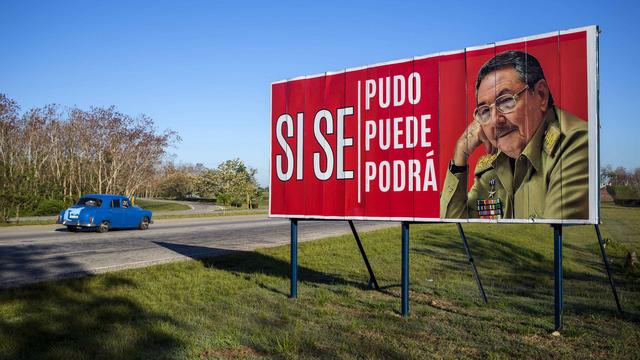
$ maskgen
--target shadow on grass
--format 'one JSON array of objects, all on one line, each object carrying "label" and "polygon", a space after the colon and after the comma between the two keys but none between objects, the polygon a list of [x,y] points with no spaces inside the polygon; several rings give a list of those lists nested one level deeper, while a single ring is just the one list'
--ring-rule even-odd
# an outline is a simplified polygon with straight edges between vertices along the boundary
[{"label": "shadow on grass", "polygon": [[17,289],[5,289],[0,292],[0,302],[3,306],[4,310],[0,320],[0,358],[7,359],[79,358],[104,359],[129,358],[134,355],[149,358],[159,358],[164,357],[182,347],[182,342],[174,336],[168,328],[181,327],[180,323],[168,315],[152,312],[131,300],[127,293],[137,291],[137,285],[131,280],[108,273],[99,279],[91,277],[86,278],[46,283]]},{"label": "shadow on grass", "polygon": [[[31,245],[5,245],[0,248],[0,359],[87,358],[105,359],[128,358],[135,356],[151,358],[161,358],[182,348],[184,343],[170,330],[184,326],[169,314],[150,311],[136,301],[132,294],[140,291],[140,287],[132,280],[114,273],[93,277],[83,265],[64,255],[67,244],[35,244]],[[24,286],[25,283],[36,282],[59,277],[74,278]]]},{"label": "shadow on grass", "polygon": [[[528,298],[532,301],[509,301],[509,306],[531,315],[548,316],[553,313],[554,270],[553,257],[507,240],[504,235],[497,235],[468,231],[466,233],[478,271],[490,299],[516,297]],[[568,311],[579,314],[601,314],[609,316],[619,316],[608,281],[600,253],[591,251],[583,245],[579,246],[564,241],[565,258],[569,254],[574,262],[592,271],[580,271],[565,269],[563,276],[565,292],[564,300]],[[433,272],[445,277],[448,273],[468,271],[471,275],[471,267],[467,259],[462,242],[457,233],[436,230],[423,233],[413,245],[412,253],[431,257],[436,260],[437,265]],[[595,294],[594,283],[604,287],[607,292],[600,295],[611,299],[610,303],[596,304],[592,302],[585,302],[581,295],[571,294]],[[625,318],[637,322],[640,314],[625,312]],[[551,240],[552,233],[550,230],[548,245],[552,248],[553,244]],[[613,273],[614,278],[621,278],[620,274]],[[597,239],[594,234],[593,242],[597,245]],[[502,286],[486,286],[496,283]],[[541,239],[548,234],[540,234]],[[620,293],[620,280],[617,287]]]},{"label": "shadow on grass", "polygon": [[[263,274],[289,280],[291,273],[290,262],[253,251],[238,251],[163,242],[153,242],[156,244],[180,254],[202,262],[207,267],[227,271],[237,275]],[[335,275],[322,272],[298,265],[298,281],[310,284],[346,285],[364,289],[368,283],[352,281]],[[282,295],[288,296],[289,294],[274,288],[262,282],[257,281],[258,286]]]},{"label": "shadow on grass", "polygon": [[[525,293],[531,293],[531,289],[538,285],[540,275],[547,273],[549,269],[553,269],[553,260],[546,259],[542,254],[515,244],[497,240],[487,235],[473,232],[466,232],[470,248],[481,279],[486,283],[491,283],[493,279],[509,283],[509,287],[491,290],[499,291],[498,296],[511,295],[521,295]],[[435,233],[427,235],[414,245],[413,252],[422,255],[433,257],[438,262],[438,267],[435,271],[442,274],[453,272],[472,271],[465,252],[462,241],[459,237],[449,233],[442,234]]]}]

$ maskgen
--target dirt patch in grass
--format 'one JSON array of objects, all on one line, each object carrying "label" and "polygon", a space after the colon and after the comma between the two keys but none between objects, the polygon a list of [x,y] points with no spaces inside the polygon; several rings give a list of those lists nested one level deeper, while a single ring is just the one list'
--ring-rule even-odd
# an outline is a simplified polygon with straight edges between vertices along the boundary
[{"label": "dirt patch in grass", "polygon": [[207,349],[200,354],[200,359],[236,359],[257,358],[261,357],[261,354],[255,350],[249,347],[245,346],[241,346],[239,347],[227,348],[211,349]]},{"label": "dirt patch in grass", "polygon": [[370,339],[368,340],[375,341],[383,341],[385,336],[378,331],[377,331],[370,329],[362,329],[357,332],[357,333],[361,338]]},{"label": "dirt patch in grass", "polygon": [[410,292],[410,302],[412,303],[426,305],[431,307],[435,309],[441,310],[453,313],[459,313],[463,312],[461,308],[448,299],[431,294],[427,294],[414,292]]},{"label": "dirt patch in grass", "polygon": [[561,338],[557,337],[553,337],[551,334],[547,335],[533,334],[528,334],[520,336],[515,336],[515,338],[519,338],[525,343],[529,345],[540,346],[550,346],[557,343],[561,342]]}]

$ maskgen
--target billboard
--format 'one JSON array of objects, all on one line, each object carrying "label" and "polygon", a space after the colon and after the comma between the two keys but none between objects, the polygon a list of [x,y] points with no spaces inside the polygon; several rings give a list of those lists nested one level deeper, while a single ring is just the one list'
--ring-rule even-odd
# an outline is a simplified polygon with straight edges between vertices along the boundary
[{"label": "billboard", "polygon": [[438,222],[595,223],[599,221],[598,78],[598,30],[596,25],[463,49],[275,82],[271,86],[271,133],[270,216],[296,218],[361,219]]}]

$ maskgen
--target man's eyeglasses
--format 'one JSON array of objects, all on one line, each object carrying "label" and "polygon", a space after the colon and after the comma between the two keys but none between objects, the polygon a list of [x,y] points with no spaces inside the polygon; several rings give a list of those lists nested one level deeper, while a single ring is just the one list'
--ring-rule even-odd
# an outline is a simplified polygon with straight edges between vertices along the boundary
[{"label": "man's eyeglasses", "polygon": [[476,108],[474,112],[474,117],[479,123],[483,124],[489,122],[491,118],[491,107],[495,106],[497,111],[504,114],[511,113],[515,109],[519,95],[523,92],[528,89],[528,85],[521,90],[514,94],[508,94],[502,95],[495,99],[494,103],[487,105],[483,105]]}]

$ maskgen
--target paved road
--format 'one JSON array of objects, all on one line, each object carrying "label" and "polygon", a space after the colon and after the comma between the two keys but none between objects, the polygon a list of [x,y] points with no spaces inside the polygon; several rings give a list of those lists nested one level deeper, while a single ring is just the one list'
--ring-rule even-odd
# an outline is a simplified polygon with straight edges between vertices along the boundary
[{"label": "paved road", "polygon": [[[158,220],[147,231],[131,230],[114,230],[102,235],[92,232],[71,233],[58,225],[46,225],[0,228],[0,287],[11,287],[51,279],[80,276],[92,273],[98,273],[214,255],[236,250],[252,250],[258,247],[274,246],[288,243],[290,226],[288,219],[270,219],[265,215],[251,215],[214,218]],[[310,221],[299,223],[299,242],[351,232],[346,221]],[[363,231],[397,225],[393,223],[377,222],[355,222],[356,228]]]},{"label": "paved road", "polygon": [[[243,209],[239,210],[232,207],[225,207],[204,202],[185,201],[158,199],[150,199],[140,198],[143,200],[149,200],[157,202],[162,202],[177,203],[185,205],[189,207],[189,209],[183,210],[153,211],[153,216],[185,215],[219,213],[230,214],[234,212],[264,212],[268,209],[265,208],[253,210],[249,210]],[[20,217],[20,221],[49,221],[56,220],[58,216],[54,215],[55,216],[27,216]],[[7,222],[16,222],[17,218],[9,218]]]}]

